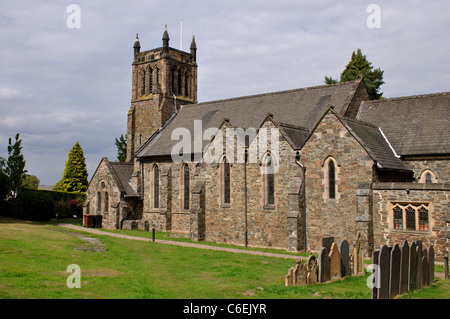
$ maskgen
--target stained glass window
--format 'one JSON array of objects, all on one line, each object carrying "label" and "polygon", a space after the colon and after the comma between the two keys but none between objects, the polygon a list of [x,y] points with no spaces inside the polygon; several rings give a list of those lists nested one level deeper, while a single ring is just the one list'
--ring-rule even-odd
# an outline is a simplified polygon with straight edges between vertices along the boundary
[{"label": "stained glass window", "polygon": [[394,218],[394,229],[403,229],[403,209],[397,206],[393,208]]},{"label": "stained glass window", "polygon": [[411,230],[415,230],[416,228],[416,211],[413,207],[409,206],[405,209],[406,217],[406,229]]},{"label": "stained glass window", "polygon": [[418,210],[419,216],[419,230],[422,231],[427,231],[429,230],[428,215],[428,210],[424,207],[423,206]]}]

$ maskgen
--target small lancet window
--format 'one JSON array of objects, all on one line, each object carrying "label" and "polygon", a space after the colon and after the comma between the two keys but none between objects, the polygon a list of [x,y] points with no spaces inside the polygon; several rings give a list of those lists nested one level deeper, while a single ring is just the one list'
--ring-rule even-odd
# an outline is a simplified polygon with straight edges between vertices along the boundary
[{"label": "small lancet window", "polygon": [[183,168],[183,209],[187,210],[189,209],[189,205],[190,187],[189,189],[190,184],[189,177],[190,179],[189,172],[189,167],[186,163]]},{"label": "small lancet window", "polygon": [[159,208],[159,169],[157,165],[155,165],[153,169],[153,184],[154,188],[153,195],[153,207],[155,208]]},{"label": "small lancet window", "polygon": [[265,205],[274,205],[275,203],[275,183],[274,168],[273,166],[274,164],[272,160],[271,154],[267,154],[264,162],[263,179],[264,202]]},{"label": "small lancet window", "polygon": [[230,204],[231,202],[231,192],[230,188],[231,176],[231,169],[230,164],[226,156],[225,155],[221,164],[220,179],[220,189],[221,203],[224,204]]},{"label": "small lancet window", "polygon": [[336,183],[335,168],[335,164],[333,160],[330,160],[328,164],[328,173],[329,193],[329,198],[332,199],[336,198]]},{"label": "small lancet window", "polygon": [[433,183],[433,179],[431,173],[427,173],[425,178],[425,182],[428,183]]}]

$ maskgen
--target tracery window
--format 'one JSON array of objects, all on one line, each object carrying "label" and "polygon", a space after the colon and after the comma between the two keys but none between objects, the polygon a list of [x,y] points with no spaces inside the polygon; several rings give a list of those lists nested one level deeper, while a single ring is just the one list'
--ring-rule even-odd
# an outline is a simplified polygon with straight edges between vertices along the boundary
[{"label": "tracery window", "polygon": [[406,230],[421,231],[429,231],[429,204],[423,203],[415,204],[417,203],[395,203],[395,204],[392,210],[393,218],[393,229],[401,230],[406,229]]},{"label": "tracery window", "polygon": [[104,212],[109,212],[109,196],[108,189],[104,181],[101,181],[98,187],[97,192],[97,203],[96,208],[97,206],[97,212],[101,213]]}]

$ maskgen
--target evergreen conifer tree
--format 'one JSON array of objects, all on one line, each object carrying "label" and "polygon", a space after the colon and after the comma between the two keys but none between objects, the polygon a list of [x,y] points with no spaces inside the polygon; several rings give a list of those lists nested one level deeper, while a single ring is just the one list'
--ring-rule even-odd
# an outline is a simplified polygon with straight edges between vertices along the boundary
[{"label": "evergreen conifer tree", "polygon": [[9,178],[9,186],[13,197],[16,197],[21,188],[22,182],[26,176],[25,163],[24,157],[21,151],[23,147],[21,145],[22,140],[19,139],[19,133],[17,133],[15,137],[15,141],[13,145],[11,140],[13,139],[9,138],[8,153],[8,157],[4,171]]},{"label": "evergreen conifer tree", "polygon": [[[383,83],[383,72],[380,68],[374,69],[371,62],[367,60],[366,55],[362,55],[361,49],[358,49],[357,52],[353,51],[351,59],[341,74],[339,82],[353,81],[362,75],[363,80],[366,86],[370,99],[378,99],[382,98],[382,92],[379,93],[380,87]],[[337,80],[335,80],[330,77],[325,77],[325,83],[330,84],[337,83]]]},{"label": "evergreen conifer tree", "polygon": [[81,193],[87,191],[88,181],[88,177],[85,160],[84,154],[80,145],[77,141],[69,153],[68,158],[64,172],[62,180],[55,185],[54,189],[63,191],[72,192],[77,192]]},{"label": "evergreen conifer tree", "polygon": [[126,160],[127,141],[126,137],[122,136],[124,135],[122,133],[119,139],[115,138],[115,143],[117,147],[117,159],[121,162],[125,162]]}]

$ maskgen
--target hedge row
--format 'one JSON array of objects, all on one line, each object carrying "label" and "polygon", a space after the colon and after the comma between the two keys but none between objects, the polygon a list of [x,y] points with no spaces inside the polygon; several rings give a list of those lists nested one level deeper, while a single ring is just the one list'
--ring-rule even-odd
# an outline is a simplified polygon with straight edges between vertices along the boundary
[{"label": "hedge row", "polygon": [[79,217],[82,215],[82,206],[86,198],[85,194],[63,192],[42,190],[24,190],[19,193],[17,197],[0,203],[0,215],[16,218],[39,221],[46,221],[55,218],[57,212],[58,214],[58,218],[66,218],[75,215]]}]

